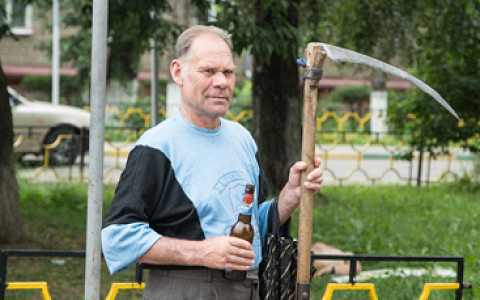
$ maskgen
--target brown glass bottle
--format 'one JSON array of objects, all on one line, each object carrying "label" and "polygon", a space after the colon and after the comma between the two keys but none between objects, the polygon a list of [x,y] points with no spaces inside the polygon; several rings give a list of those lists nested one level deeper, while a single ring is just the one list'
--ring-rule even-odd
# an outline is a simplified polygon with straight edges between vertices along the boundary
[{"label": "brown glass bottle", "polygon": [[[254,191],[255,191],[255,186],[251,184],[247,184],[245,190],[245,195],[242,202],[242,206],[239,213],[237,222],[233,225],[230,232],[230,236],[240,238],[252,243],[254,236],[254,230],[251,224],[252,211]],[[225,278],[230,280],[241,281],[246,278],[246,271],[230,270],[225,270],[224,275]]]}]

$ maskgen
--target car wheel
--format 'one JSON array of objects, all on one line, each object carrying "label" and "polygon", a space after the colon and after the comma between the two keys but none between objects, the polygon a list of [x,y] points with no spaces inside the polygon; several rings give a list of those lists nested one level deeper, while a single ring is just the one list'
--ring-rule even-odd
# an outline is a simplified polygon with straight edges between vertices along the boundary
[{"label": "car wheel", "polygon": [[62,139],[57,147],[50,150],[50,165],[72,165],[75,161],[80,151],[80,136],[78,132],[75,128],[71,127],[61,127],[54,129],[50,132],[45,140],[45,144],[51,144],[55,142],[57,138],[61,134],[71,134],[73,135],[72,139]]}]

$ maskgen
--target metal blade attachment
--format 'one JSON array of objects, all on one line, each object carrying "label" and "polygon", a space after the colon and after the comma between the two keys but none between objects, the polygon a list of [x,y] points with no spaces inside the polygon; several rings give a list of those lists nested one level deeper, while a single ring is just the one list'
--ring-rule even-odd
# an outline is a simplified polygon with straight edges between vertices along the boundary
[{"label": "metal blade attachment", "polygon": [[396,67],[360,53],[342,48],[323,43],[321,43],[323,49],[327,52],[327,56],[334,62],[345,62],[361,64],[377,69],[381,70],[386,73],[408,81],[423,91],[431,96],[441,105],[451,113],[455,118],[459,119],[458,115],[453,109],[438,93],[438,92],[425,83],[414,76]]}]

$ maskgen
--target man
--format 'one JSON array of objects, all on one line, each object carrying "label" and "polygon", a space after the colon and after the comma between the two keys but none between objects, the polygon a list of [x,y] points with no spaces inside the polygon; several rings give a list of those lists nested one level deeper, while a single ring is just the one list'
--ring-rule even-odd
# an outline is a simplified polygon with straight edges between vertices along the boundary
[{"label": "man", "polygon": [[[258,160],[258,149],[249,132],[239,124],[222,118],[229,108],[235,84],[235,66],[233,60],[231,39],[229,34],[214,26],[192,26],[179,37],[176,47],[176,57],[170,67],[172,78],[181,88],[181,103],[180,112],[148,131],[139,139],[130,153],[126,167],[120,179],[112,205],[106,216],[102,233],[102,244],[105,257],[111,273],[119,272],[137,262],[145,262],[160,266],[150,271],[144,292],[144,299],[258,299],[258,266],[261,259],[261,247],[265,239],[269,209],[278,209],[279,223],[285,223],[300,201],[300,174],[306,167],[306,163],[298,162],[291,167],[288,181],[277,199],[266,201],[268,188]],[[241,239],[229,236],[229,230],[236,220],[246,183],[251,183],[256,186],[252,224],[256,230],[253,244]],[[305,186],[315,192],[320,190],[323,181],[319,158],[315,162],[316,167],[309,175]],[[222,275],[225,269],[248,271],[246,280],[241,282],[224,279]]]}]

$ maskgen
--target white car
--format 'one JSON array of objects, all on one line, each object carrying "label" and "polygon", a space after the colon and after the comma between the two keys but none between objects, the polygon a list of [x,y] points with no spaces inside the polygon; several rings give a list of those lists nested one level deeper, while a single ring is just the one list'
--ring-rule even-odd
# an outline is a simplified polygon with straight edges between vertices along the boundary
[{"label": "white car", "polygon": [[14,152],[21,155],[30,153],[40,155],[44,154],[44,146],[53,144],[61,134],[69,135],[73,138],[67,138],[61,139],[57,146],[49,151],[50,155],[50,164],[59,165],[69,165],[73,164],[81,150],[88,151],[88,131],[90,124],[90,112],[79,108],[62,105],[55,105],[45,102],[28,100],[8,86],[9,99],[10,105],[12,111],[14,136]]}]

